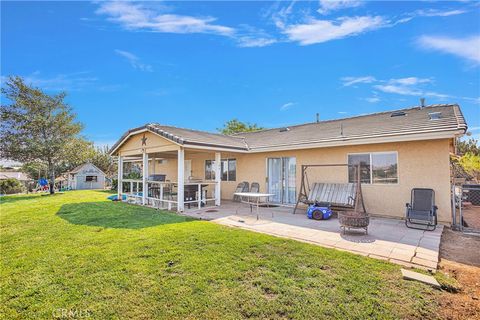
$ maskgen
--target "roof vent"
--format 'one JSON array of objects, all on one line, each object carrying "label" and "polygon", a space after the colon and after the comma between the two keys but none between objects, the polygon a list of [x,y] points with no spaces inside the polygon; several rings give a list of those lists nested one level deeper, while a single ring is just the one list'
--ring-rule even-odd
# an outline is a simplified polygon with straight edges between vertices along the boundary
[{"label": "roof vent", "polygon": [[406,116],[407,114],[403,111],[396,111],[392,113],[391,112],[391,117],[395,117]]},{"label": "roof vent", "polygon": [[429,113],[430,120],[437,120],[442,118],[442,113],[440,112],[431,112],[433,113]]},{"label": "roof vent", "polygon": [[280,128],[279,131],[280,132],[286,132],[291,130],[287,127],[282,127],[284,128]]}]

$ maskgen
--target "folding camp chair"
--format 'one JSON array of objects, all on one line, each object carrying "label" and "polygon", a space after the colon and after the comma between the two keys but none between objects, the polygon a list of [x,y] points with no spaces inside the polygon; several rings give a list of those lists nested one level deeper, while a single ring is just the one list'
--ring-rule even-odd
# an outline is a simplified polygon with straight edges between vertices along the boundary
[{"label": "folding camp chair", "polygon": [[[249,192],[249,183],[244,181],[238,184],[236,189],[234,193]],[[234,195],[233,200],[233,201],[240,202],[241,200],[239,196]]]},{"label": "folding camp chair", "polygon": [[250,190],[250,192],[255,193],[259,193],[260,189],[260,187],[259,183],[255,182],[252,182]]},{"label": "folding camp chair", "polygon": [[414,188],[411,192],[411,203],[406,203],[406,218],[405,223],[407,227],[415,229],[425,230],[432,231],[436,229],[437,221],[437,207],[435,204],[435,194],[434,190],[430,189],[422,188]]}]

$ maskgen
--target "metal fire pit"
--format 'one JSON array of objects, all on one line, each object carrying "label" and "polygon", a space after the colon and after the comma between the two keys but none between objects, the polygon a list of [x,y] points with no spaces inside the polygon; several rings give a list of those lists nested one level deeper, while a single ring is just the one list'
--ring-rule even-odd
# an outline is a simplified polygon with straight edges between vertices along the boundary
[{"label": "metal fire pit", "polygon": [[338,218],[340,225],[342,229],[342,233],[345,234],[346,229],[364,229],[366,234],[368,234],[369,217],[367,213],[350,212],[338,212]]}]

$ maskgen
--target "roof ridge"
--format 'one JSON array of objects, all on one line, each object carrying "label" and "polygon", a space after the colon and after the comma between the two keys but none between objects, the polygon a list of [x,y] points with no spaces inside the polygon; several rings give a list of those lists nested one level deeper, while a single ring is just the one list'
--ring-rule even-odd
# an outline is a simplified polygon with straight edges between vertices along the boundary
[{"label": "roof ridge", "polygon": [[255,131],[234,133],[234,135],[249,134],[254,134],[259,132],[263,132],[275,130],[279,130],[281,128],[288,127],[288,128],[305,126],[306,125],[326,123],[354,119],[371,116],[391,113],[400,111],[404,111],[417,109],[421,110],[422,109],[436,107],[449,107],[458,106],[458,103],[449,103],[447,104],[435,104],[423,106],[424,107],[418,106],[413,106],[405,108],[385,111],[371,113],[342,118],[334,119],[324,120],[317,122],[309,122],[298,124],[265,129]]}]

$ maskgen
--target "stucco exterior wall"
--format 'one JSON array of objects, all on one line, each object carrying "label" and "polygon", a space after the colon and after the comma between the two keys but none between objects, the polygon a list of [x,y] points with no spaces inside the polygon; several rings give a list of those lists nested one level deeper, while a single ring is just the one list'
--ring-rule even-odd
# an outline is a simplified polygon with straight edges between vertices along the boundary
[{"label": "stucco exterior wall", "polygon": [[[266,191],[266,163],[268,157],[296,157],[297,168],[296,175],[297,195],[300,188],[301,178],[301,164],[324,164],[347,163],[349,153],[389,152],[393,151],[398,153],[398,174],[399,180],[398,184],[362,184],[366,207],[368,212],[378,215],[396,217],[404,217],[405,211],[405,203],[410,202],[410,193],[412,188],[421,187],[435,189],[439,221],[449,223],[451,219],[450,192],[450,169],[449,154],[451,143],[450,139],[434,140],[381,144],[364,145],[289,151],[252,154],[241,154],[237,156],[237,181],[260,182],[261,192]],[[308,175],[310,183],[317,182],[332,182],[345,183],[349,180],[347,168],[330,168],[311,168]],[[225,192],[234,192],[227,187]]]},{"label": "stucco exterior wall", "polygon": [[[167,151],[178,150],[179,146],[172,142],[164,138],[150,132],[146,132],[144,133],[140,133],[132,136],[126,141],[122,145],[117,152],[120,156],[129,156],[141,154],[143,149],[147,150],[148,153],[157,152],[162,152]],[[144,145],[142,139],[144,136],[146,139]]]},{"label": "stucco exterior wall", "polygon": [[[349,146],[257,153],[228,153],[222,152],[222,159],[234,157],[237,161],[237,176],[236,181],[228,182],[222,182],[221,189],[222,199],[231,199],[237,184],[242,181],[259,182],[261,192],[266,192],[267,159],[273,157],[296,157],[296,190],[298,195],[300,187],[302,164],[316,164],[347,163],[348,154],[353,153],[388,152],[398,152],[398,184],[362,184],[367,211],[375,215],[403,218],[405,213],[405,203],[409,202],[411,189],[417,187],[432,188],[436,194],[436,203],[439,208],[438,217],[440,222],[449,223],[451,219],[450,190],[450,167],[449,154],[453,147],[451,139],[430,140]],[[335,182],[344,183],[348,181],[348,173],[347,168],[336,168],[309,169],[309,182]],[[186,149],[185,159],[192,159],[192,169],[191,176],[201,179],[205,179],[205,160],[214,160],[214,151],[197,151]],[[176,181],[177,173],[177,159],[168,159],[164,165],[156,162],[154,171],[158,174],[165,173],[169,181]],[[168,148],[178,148],[178,146],[150,133],[146,133],[147,139],[147,152]],[[120,153],[125,154],[142,148],[140,137],[144,135],[140,134],[133,137],[122,146]],[[152,174],[153,162],[150,162],[150,171]]]}]

